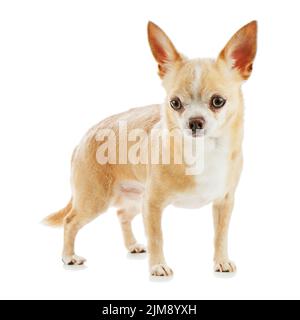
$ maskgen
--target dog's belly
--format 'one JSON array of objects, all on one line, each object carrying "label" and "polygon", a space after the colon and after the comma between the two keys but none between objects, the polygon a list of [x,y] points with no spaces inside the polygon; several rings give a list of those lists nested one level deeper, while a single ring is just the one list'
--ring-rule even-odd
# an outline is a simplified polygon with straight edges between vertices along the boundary
[{"label": "dog's belly", "polygon": [[185,196],[173,202],[173,205],[176,207],[188,209],[195,209],[200,208],[210,203],[213,200],[205,199],[204,199],[199,196]]},{"label": "dog's belly", "polygon": [[196,192],[191,194],[181,194],[177,196],[175,200],[172,204],[176,207],[188,209],[197,209],[202,207],[218,199],[223,196],[224,192],[224,183],[217,185],[209,185],[203,186],[203,188],[198,187]]},{"label": "dog's belly", "polygon": [[[227,183],[228,163],[228,148],[216,148],[214,145],[210,146],[207,141],[206,145],[208,150],[205,155],[204,162],[204,168],[201,174],[193,176],[195,180],[195,184],[192,190],[178,193],[170,199],[168,199],[169,203],[177,207],[191,209],[200,208],[225,196],[227,188],[226,187]],[[119,195],[128,200],[131,204],[135,203],[137,207],[141,207],[144,191],[145,193],[145,186],[139,182],[131,181],[123,181],[119,187]]]}]

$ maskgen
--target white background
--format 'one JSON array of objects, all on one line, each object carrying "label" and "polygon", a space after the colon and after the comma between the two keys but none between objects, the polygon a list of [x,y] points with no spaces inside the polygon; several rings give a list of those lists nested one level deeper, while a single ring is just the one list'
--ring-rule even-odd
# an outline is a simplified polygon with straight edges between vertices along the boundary
[{"label": "white background", "polygon": [[[11,1],[0,2],[0,131],[1,147],[0,186],[1,190],[0,211],[0,298],[165,299],[300,298],[300,260],[299,163],[300,110],[299,97],[299,34],[300,26],[298,1],[189,1],[137,1]],[[175,274],[171,281],[154,281],[149,279],[147,259],[129,259],[123,245],[116,214],[111,210],[83,229],[77,238],[77,252],[88,259],[87,268],[79,271],[65,270],[61,262],[62,230],[47,228],[38,223],[44,216],[64,206],[70,198],[69,171],[72,150],[89,127],[105,117],[132,107],[162,102],[165,96],[147,43],[146,26],[148,20],[153,20],[165,30],[179,50],[191,57],[215,57],[236,30],[255,18],[259,23],[259,47],[253,75],[244,88],[246,106],[244,151],[245,165],[236,200],[236,205],[230,230],[230,256],[237,264],[239,273],[233,278],[218,278],[212,273],[213,233],[210,206],[200,210],[166,209],[163,223],[166,257]],[[134,225],[139,241],[145,241],[141,217],[137,217]]]}]

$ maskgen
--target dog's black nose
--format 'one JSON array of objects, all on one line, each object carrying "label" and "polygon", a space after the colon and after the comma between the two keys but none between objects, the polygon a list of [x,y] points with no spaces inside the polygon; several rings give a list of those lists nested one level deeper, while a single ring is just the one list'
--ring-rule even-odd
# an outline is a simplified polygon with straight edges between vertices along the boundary
[{"label": "dog's black nose", "polygon": [[206,120],[202,117],[196,117],[198,118],[193,118],[189,119],[189,129],[190,129],[194,132],[196,132],[196,130],[200,130],[204,129],[205,121]]}]

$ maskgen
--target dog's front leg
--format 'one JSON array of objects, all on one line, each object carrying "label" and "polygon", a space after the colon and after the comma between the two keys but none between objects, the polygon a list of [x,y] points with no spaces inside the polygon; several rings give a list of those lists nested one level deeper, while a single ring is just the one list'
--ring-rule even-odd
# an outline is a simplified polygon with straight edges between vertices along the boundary
[{"label": "dog's front leg", "polygon": [[231,215],[233,209],[234,201],[234,195],[229,193],[225,197],[224,199],[214,202],[213,207],[213,212],[215,232],[215,241],[214,239],[215,251],[214,259],[215,267],[215,272],[235,272],[236,268],[235,264],[229,260],[228,255],[228,247],[227,249],[228,241],[228,231]]},{"label": "dog's front leg", "polygon": [[162,214],[163,210],[163,206],[158,203],[157,199],[149,198],[144,201],[143,215],[144,217],[145,228],[148,240],[148,248],[150,271],[152,276],[170,276],[174,273],[167,265],[165,261],[163,250],[163,240],[161,224]]}]

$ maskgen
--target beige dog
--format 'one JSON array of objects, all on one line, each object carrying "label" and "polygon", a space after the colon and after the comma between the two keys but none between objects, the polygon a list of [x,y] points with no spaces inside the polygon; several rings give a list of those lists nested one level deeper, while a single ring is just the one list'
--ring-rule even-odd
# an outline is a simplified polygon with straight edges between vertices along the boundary
[{"label": "beige dog", "polygon": [[[190,60],[179,53],[164,32],[152,22],[148,23],[148,36],[152,52],[158,64],[160,76],[167,94],[165,103],[131,110],[104,120],[89,130],[73,153],[71,178],[72,190],[72,199],[65,208],[45,219],[46,223],[53,226],[64,225],[64,241],[63,258],[64,264],[82,265],[85,260],[74,253],[74,241],[79,229],[112,206],[117,207],[126,247],[132,253],[142,253],[146,249],[137,242],[132,232],[131,225],[133,217],[142,211],[148,240],[148,250],[151,276],[171,276],[172,272],[164,258],[161,224],[162,212],[169,205],[198,208],[212,202],[215,230],[215,272],[234,272],[236,268],[233,262],[229,260],[227,249],[228,228],[234,201],[234,196],[242,167],[243,103],[241,88],[243,82],[250,76],[256,52],[257,23],[253,21],[242,28],[231,38],[216,60],[204,59]],[[186,174],[190,164],[176,162],[174,150],[181,144],[169,134],[170,141],[171,158],[169,163],[153,163],[148,154],[145,161],[130,163],[127,156],[120,161],[120,154],[124,145],[124,136],[120,134],[120,122],[126,123],[128,132],[135,129],[142,129],[147,133],[141,140],[145,141],[153,129],[168,131],[176,130],[193,142],[202,142],[202,170],[196,174]],[[98,153],[103,143],[102,134],[108,129],[116,134],[117,139],[109,140],[116,143],[116,154],[106,163],[99,161]],[[128,141],[128,147],[132,147],[134,142]],[[165,146],[159,148],[160,155]]]}]

